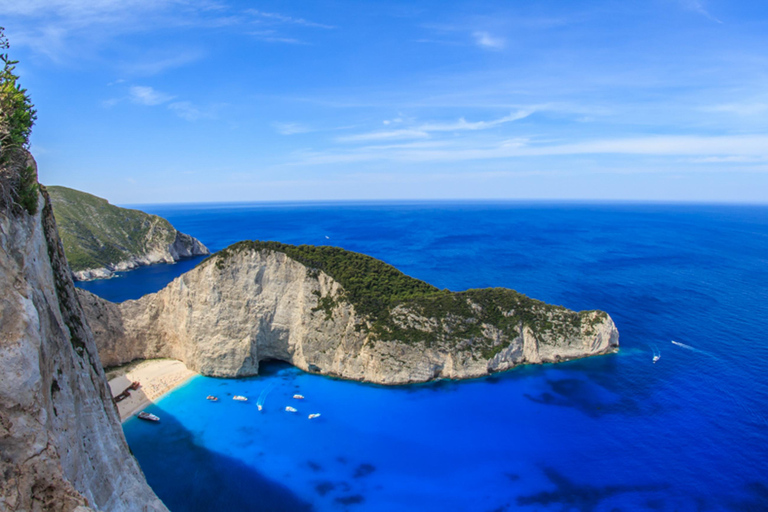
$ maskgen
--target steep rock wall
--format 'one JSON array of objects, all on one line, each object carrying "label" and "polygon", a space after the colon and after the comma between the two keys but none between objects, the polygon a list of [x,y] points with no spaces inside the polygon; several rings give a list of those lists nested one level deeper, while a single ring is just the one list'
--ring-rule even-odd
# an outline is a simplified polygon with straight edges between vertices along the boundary
[{"label": "steep rock wall", "polygon": [[[389,315],[397,325],[425,334],[421,340],[389,339],[375,333],[369,318],[357,314],[355,306],[344,299],[346,290],[326,273],[309,268],[280,251],[264,250],[243,250],[226,258],[215,256],[172,282],[160,292],[116,305],[82,290],[78,291],[104,365],[117,365],[136,359],[166,357],[178,359],[204,375],[230,377],[258,374],[259,361],[274,359],[286,361],[306,371],[383,384],[402,384],[442,378],[462,379],[481,376],[528,363],[554,362],[610,352],[618,347],[618,332],[608,314],[596,311],[579,313],[533,301],[535,311],[528,312],[539,322],[532,326],[523,322],[506,328],[484,322],[481,334],[458,340],[450,319],[432,317],[406,304],[395,307]],[[479,311],[480,306],[468,295],[469,306]],[[511,317],[516,312],[503,310],[502,314]]]},{"label": "steep rock wall", "polygon": [[149,487],[136,461],[129,451],[104,375],[94,341],[78,301],[50,206],[44,194],[40,196],[38,214],[30,215],[6,205],[0,208],[0,319],[2,326],[0,348],[0,510],[51,511],[91,510],[118,511],[163,511],[167,510]]}]

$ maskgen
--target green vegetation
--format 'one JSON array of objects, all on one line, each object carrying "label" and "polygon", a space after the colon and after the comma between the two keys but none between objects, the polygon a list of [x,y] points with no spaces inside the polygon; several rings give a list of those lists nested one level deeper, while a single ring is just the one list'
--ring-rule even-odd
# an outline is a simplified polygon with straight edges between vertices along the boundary
[{"label": "green vegetation", "polygon": [[[311,276],[322,270],[344,288],[343,295],[335,297],[322,296],[317,292],[318,304],[314,311],[324,310],[328,319],[340,301],[350,302],[369,323],[371,333],[379,340],[399,340],[411,343],[420,342],[430,346],[435,343],[471,340],[480,346],[484,357],[491,358],[507,345],[498,343],[486,334],[487,327],[492,326],[508,334],[517,333],[522,326],[527,326],[537,333],[547,332],[554,336],[564,337],[575,334],[581,329],[582,318],[591,318],[589,311],[579,313],[532,299],[513,290],[502,288],[476,289],[459,292],[441,290],[429,284],[405,275],[394,267],[372,257],[334,247],[294,246],[276,242],[246,241],[234,244],[205,261],[214,261],[217,268],[224,269],[232,256],[241,252],[266,250],[280,252],[308,267]],[[408,316],[429,320],[426,325],[421,325]],[[601,311],[602,316],[592,321],[592,326],[606,317]]]},{"label": "green vegetation", "polygon": [[49,186],[47,189],[51,197],[54,213],[69,264],[73,271],[106,267],[137,256],[142,256],[154,248],[171,244],[175,240],[176,232],[172,225],[165,219],[136,210],[126,209],[109,204],[107,200],[80,191],[58,186]]},{"label": "green vegetation", "polygon": [[21,206],[31,214],[37,213],[38,186],[35,168],[26,164],[31,129],[36,119],[36,112],[25,89],[18,84],[18,77],[14,72],[17,61],[12,60],[5,51],[10,47],[4,35],[4,28],[0,27],[0,61],[2,65],[0,72],[0,174],[2,178],[2,201],[8,201]]}]

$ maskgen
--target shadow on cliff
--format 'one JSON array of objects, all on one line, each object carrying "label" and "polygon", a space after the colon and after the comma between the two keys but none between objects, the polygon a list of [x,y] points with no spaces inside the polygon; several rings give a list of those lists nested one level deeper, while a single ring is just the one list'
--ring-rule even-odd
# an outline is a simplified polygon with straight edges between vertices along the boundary
[{"label": "shadow on cliff", "polygon": [[150,410],[161,418],[161,423],[142,422],[136,418],[129,421],[138,422],[125,432],[132,450],[138,460],[150,486],[172,512],[235,511],[273,512],[283,511],[288,512],[310,511],[314,508],[279,483],[268,478],[237,460],[209,450],[195,443],[193,434],[169,413],[156,406]]}]

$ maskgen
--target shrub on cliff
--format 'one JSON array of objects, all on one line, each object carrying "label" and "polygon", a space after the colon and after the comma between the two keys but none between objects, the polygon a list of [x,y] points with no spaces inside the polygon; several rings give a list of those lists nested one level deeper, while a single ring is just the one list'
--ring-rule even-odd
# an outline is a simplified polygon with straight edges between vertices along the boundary
[{"label": "shrub on cliff", "polygon": [[14,72],[17,61],[12,60],[5,51],[10,47],[4,33],[4,28],[0,26],[0,62],[2,66],[0,73],[0,170],[3,180],[2,199],[20,205],[32,214],[36,212],[38,185],[34,167],[27,165],[29,140],[31,129],[36,119],[36,112],[26,90],[19,85],[17,76]]}]

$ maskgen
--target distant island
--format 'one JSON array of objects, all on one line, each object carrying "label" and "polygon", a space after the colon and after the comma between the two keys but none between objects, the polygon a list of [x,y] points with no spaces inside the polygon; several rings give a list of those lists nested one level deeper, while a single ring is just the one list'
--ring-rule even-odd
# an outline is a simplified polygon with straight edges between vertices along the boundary
[{"label": "distant island", "polygon": [[607,313],[600,311],[577,312],[532,299],[510,289],[494,288],[450,292],[405,275],[394,267],[372,257],[335,247],[295,246],[276,242],[244,241],[221,250],[156,293],[115,305],[83,290],[77,292],[105,367],[140,359],[164,357],[181,360],[192,370],[211,376],[230,377],[257,375],[261,360],[282,360],[309,372],[382,384],[404,384],[444,378],[459,379],[478,377],[530,363],[556,362],[612,352],[618,348],[618,331]]},{"label": "distant island", "polygon": [[75,279],[80,281],[113,277],[114,273],[156,263],[171,263],[184,258],[209,254],[209,250],[198,240],[186,234],[178,232],[166,219],[137,210],[122,208],[112,205],[106,200],[84,192],[60,186],[47,186],[47,190],[51,198],[54,215],[63,244],[66,256]]}]

